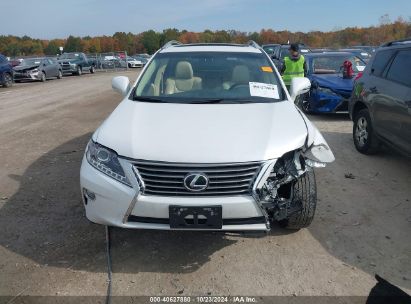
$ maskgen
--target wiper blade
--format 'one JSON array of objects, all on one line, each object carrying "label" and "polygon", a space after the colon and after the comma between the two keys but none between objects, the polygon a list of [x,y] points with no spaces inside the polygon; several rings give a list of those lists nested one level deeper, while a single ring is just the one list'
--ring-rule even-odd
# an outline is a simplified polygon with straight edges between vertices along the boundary
[{"label": "wiper blade", "polygon": [[217,99],[207,99],[195,101],[191,101],[187,103],[194,104],[207,104],[220,103],[225,100],[223,99],[219,99],[215,98]]},{"label": "wiper blade", "polygon": [[136,101],[140,101],[151,102],[156,103],[154,102],[163,103],[167,103],[167,101],[163,99],[152,97],[136,96],[134,96],[133,100]]}]

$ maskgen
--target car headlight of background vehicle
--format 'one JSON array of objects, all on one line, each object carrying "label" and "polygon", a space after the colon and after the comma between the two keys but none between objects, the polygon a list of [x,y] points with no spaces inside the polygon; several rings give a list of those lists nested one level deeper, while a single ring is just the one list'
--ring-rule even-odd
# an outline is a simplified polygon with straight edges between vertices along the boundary
[{"label": "car headlight of background vehicle", "polygon": [[75,63],[70,63],[71,68],[72,67],[76,67],[78,65]]},{"label": "car headlight of background vehicle", "polygon": [[116,152],[90,140],[87,147],[86,153],[86,157],[89,163],[95,168],[103,173],[124,184],[131,187],[131,183],[125,175],[124,171],[119,162],[118,157]]},{"label": "car headlight of background vehicle", "polygon": [[37,74],[39,71],[37,68],[32,70],[29,72],[32,74]]}]

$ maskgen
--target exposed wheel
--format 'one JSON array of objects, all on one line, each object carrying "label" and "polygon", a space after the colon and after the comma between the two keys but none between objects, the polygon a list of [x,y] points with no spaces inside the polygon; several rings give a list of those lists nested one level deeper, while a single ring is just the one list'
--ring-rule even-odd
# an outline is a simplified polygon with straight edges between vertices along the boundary
[{"label": "exposed wheel", "polygon": [[370,115],[368,109],[362,109],[355,115],[353,129],[353,136],[354,144],[356,148],[360,153],[367,154],[374,154],[379,150],[380,142],[373,129]]},{"label": "exposed wheel", "polygon": [[93,73],[91,74],[95,73],[95,69],[94,66],[91,66],[90,71],[90,73]]},{"label": "exposed wheel", "polygon": [[5,73],[3,77],[3,86],[7,88],[12,86],[13,82],[13,78],[12,78],[11,74],[7,73]]},{"label": "exposed wheel", "polygon": [[61,70],[59,70],[58,73],[57,79],[62,79],[63,75]]},{"label": "exposed wheel", "polygon": [[43,72],[41,72],[40,80],[41,82],[45,82],[46,80],[46,74]]},{"label": "exposed wheel", "polygon": [[309,169],[305,174],[299,177],[297,181],[293,184],[292,189],[292,195],[294,203],[301,205],[301,210],[293,213],[286,219],[279,221],[280,226],[287,229],[296,230],[307,227],[310,225],[314,217],[316,208],[317,200],[317,195],[315,175],[313,170]]},{"label": "exposed wheel", "polygon": [[81,66],[77,66],[76,71],[76,73],[75,74],[79,76],[83,75],[82,74],[82,70]]}]

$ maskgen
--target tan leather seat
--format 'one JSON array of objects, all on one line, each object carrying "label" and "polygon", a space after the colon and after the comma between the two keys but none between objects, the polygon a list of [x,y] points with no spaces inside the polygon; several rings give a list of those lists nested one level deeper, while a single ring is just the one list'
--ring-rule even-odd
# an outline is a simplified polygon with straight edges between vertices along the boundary
[{"label": "tan leather seat", "polygon": [[180,92],[184,92],[188,91],[201,89],[202,83],[201,78],[193,76],[193,70],[191,64],[187,61],[181,61],[177,63],[175,70],[175,77],[171,77],[166,80],[166,85],[165,94],[172,94]]},{"label": "tan leather seat", "polygon": [[241,84],[247,84],[248,86],[250,79],[250,73],[248,67],[245,65],[237,65],[233,68],[231,81],[226,82],[223,84],[223,88],[228,90],[229,89],[234,85]]}]

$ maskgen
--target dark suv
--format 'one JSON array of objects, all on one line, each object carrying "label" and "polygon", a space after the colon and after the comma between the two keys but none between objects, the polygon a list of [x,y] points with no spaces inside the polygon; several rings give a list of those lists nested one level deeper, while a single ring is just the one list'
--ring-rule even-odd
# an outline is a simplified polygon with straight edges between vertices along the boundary
[{"label": "dark suv", "polygon": [[12,85],[13,81],[13,72],[12,65],[10,64],[5,56],[0,54],[0,86],[9,87]]},{"label": "dark suv", "polygon": [[386,44],[377,49],[375,54],[367,65],[362,74],[357,77],[349,104],[349,108],[350,116],[354,123],[353,130],[353,137],[355,146],[358,151],[365,154],[371,154],[376,153],[382,142],[394,147],[405,154],[411,157],[411,38],[407,40],[395,41]]}]

